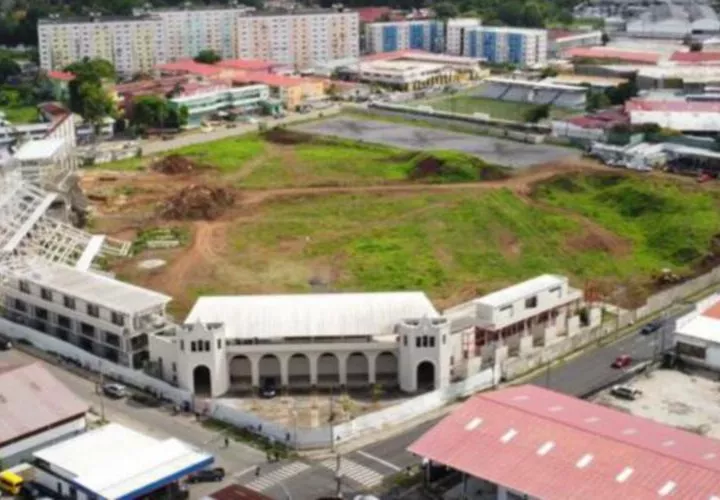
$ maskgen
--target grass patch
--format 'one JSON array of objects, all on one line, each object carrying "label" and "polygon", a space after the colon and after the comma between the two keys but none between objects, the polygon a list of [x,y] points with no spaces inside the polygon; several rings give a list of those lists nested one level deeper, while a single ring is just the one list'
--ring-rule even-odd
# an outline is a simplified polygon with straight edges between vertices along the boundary
[{"label": "grass patch", "polygon": [[13,106],[11,107],[0,107],[0,111],[4,113],[7,120],[14,124],[31,123],[36,122],[39,116],[36,106]]},{"label": "grass patch", "polygon": [[235,441],[239,441],[265,451],[269,458],[278,459],[278,460],[297,457],[297,454],[283,442],[276,441],[272,442],[265,436],[252,432],[249,427],[243,428],[239,428],[215,419],[206,419],[201,421],[202,426],[225,436]]},{"label": "grass patch", "polygon": [[[417,105],[429,106],[438,111],[445,111],[463,114],[484,113],[489,115],[493,118],[525,122],[525,114],[536,106],[532,104],[503,101],[463,95],[457,95],[455,96],[421,101],[414,103]],[[553,107],[550,114],[551,118],[558,118],[572,114],[572,112],[561,108]]]}]

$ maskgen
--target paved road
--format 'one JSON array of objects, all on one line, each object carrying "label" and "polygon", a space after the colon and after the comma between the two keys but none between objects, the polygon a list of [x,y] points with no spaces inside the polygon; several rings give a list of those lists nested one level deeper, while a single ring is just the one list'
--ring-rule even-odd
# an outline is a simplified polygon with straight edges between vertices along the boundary
[{"label": "paved road", "polygon": [[[232,476],[248,470],[265,461],[265,454],[256,449],[240,443],[232,443],[228,450],[223,447],[222,437],[195,422],[193,417],[185,415],[174,416],[166,409],[149,408],[123,400],[111,400],[104,398],[102,403],[106,419],[161,439],[175,437],[215,455],[216,461],[228,471],[228,477],[225,483],[195,485],[191,486],[191,497],[198,498],[213,491],[234,480]],[[14,364],[36,362],[42,363],[62,382],[77,395],[93,407],[96,412],[100,412],[101,400],[95,391],[94,383],[66,370],[31,356],[16,349],[0,352],[0,363],[9,363]]]},{"label": "paved road", "polygon": [[383,121],[353,117],[336,117],[325,120],[298,125],[293,129],[314,134],[336,136],[348,139],[372,142],[413,150],[428,150],[437,149],[462,151],[494,164],[522,168],[569,158],[577,158],[580,154],[578,150],[543,144],[538,145],[528,144],[485,136],[467,134],[442,130],[442,127],[432,128],[407,125]]}]

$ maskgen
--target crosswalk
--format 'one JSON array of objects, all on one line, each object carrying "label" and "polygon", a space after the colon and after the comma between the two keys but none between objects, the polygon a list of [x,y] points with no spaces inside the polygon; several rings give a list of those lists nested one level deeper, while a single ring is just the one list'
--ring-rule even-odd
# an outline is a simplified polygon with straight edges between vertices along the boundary
[{"label": "crosswalk", "polygon": [[293,462],[269,473],[264,474],[245,485],[247,487],[256,491],[263,491],[281,482],[286,481],[290,478],[297,475],[311,467],[307,464],[302,462]]},{"label": "crosswalk", "polygon": [[[340,474],[367,488],[372,488],[380,484],[383,480],[383,475],[365,466],[346,458],[341,458]],[[335,472],[337,467],[337,462],[335,458],[331,458],[321,462],[322,466]]]}]

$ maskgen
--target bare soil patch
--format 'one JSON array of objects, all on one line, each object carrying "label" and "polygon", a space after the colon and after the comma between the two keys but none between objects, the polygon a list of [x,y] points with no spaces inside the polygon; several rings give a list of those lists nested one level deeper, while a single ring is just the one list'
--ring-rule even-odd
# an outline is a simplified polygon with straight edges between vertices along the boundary
[{"label": "bare soil patch", "polygon": [[230,190],[220,187],[213,187],[205,185],[190,185],[168,198],[159,209],[160,216],[166,219],[175,220],[212,220],[217,218],[235,203],[235,193]]},{"label": "bare soil patch", "polygon": [[632,245],[628,241],[617,235],[587,220],[583,220],[583,232],[567,240],[567,248],[579,252],[597,251],[604,252],[613,257],[622,257],[628,255],[632,249]]}]

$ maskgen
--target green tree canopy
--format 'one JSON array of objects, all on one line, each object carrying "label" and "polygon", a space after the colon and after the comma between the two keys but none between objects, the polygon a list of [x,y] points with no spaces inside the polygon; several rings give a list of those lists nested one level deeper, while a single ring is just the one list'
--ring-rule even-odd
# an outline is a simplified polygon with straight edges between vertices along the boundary
[{"label": "green tree canopy", "polygon": [[4,57],[0,57],[0,83],[6,83],[8,79],[21,73],[21,69],[17,62],[6,56],[2,56]]},{"label": "green tree canopy", "polygon": [[445,20],[453,18],[458,17],[459,11],[457,5],[449,2],[444,2],[433,5],[433,9],[437,18]]},{"label": "green tree canopy", "polygon": [[131,124],[138,127],[163,128],[179,128],[187,124],[188,116],[188,109],[183,105],[179,109],[170,105],[166,99],[156,96],[143,96],[136,99],[134,103]]},{"label": "green tree canopy", "polygon": [[549,117],[550,113],[550,106],[548,104],[535,106],[527,111],[525,115],[525,121],[532,123],[536,123],[540,121]]},{"label": "green tree canopy", "polygon": [[199,52],[198,55],[194,59],[195,62],[209,64],[214,64],[222,60],[221,56],[218,53],[211,49],[206,49]]}]

